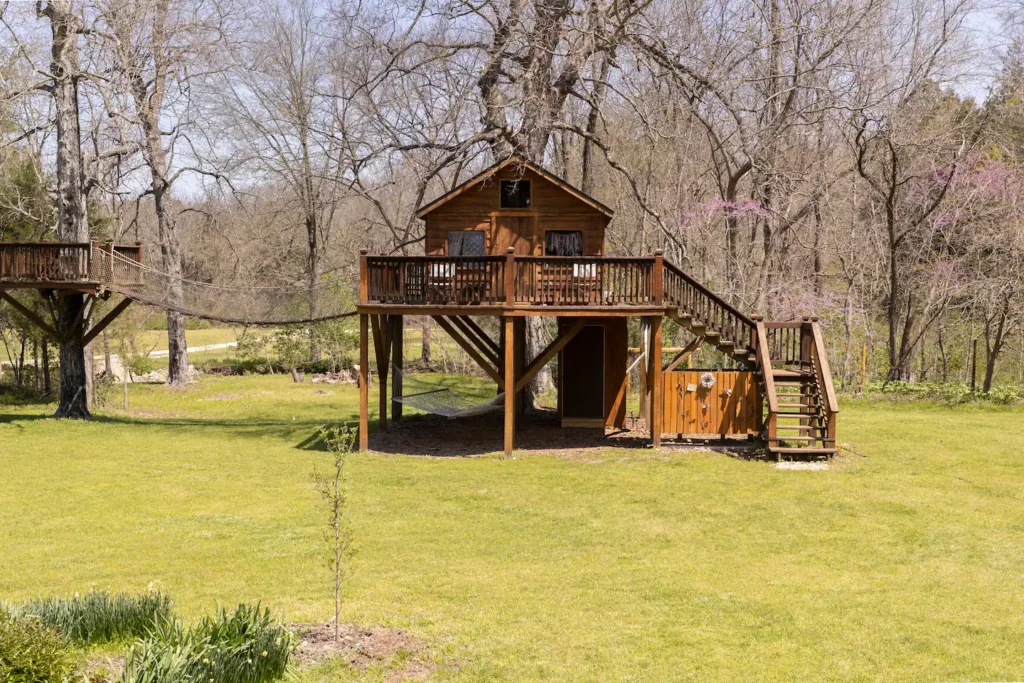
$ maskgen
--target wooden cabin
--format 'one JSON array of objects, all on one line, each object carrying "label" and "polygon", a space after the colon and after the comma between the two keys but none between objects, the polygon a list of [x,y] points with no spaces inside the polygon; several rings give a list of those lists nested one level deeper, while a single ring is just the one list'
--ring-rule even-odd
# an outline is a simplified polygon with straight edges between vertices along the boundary
[{"label": "wooden cabin", "polygon": [[425,254],[437,256],[470,256],[505,255],[510,248],[518,255],[574,257],[603,256],[605,231],[614,214],[608,207],[536,165],[515,157],[511,157],[468,180],[420,209],[416,216],[425,221]]},{"label": "wooden cabin", "polygon": [[[760,436],[772,452],[834,453],[837,406],[818,321],[767,322],[746,316],[657,253],[647,257],[614,257],[605,254],[605,234],[614,212],[605,205],[535,164],[512,156],[479,173],[421,208],[416,215],[425,221],[425,247],[423,256],[361,255],[359,304],[361,357],[360,448],[368,447],[368,373],[371,330],[381,387],[392,374],[391,418],[400,420],[405,400],[401,383],[403,315],[430,315],[495,382],[503,398],[506,453],[513,449],[521,390],[546,363],[559,358],[558,411],[564,427],[622,428],[626,416],[628,318],[640,317],[643,331],[641,409],[654,446],[660,444],[666,428],[700,434]],[[742,365],[730,374],[694,373],[679,370],[681,360],[702,344],[710,344]],[[525,319],[534,316],[557,317],[557,337],[533,359],[524,356]],[[662,351],[662,321],[667,316],[694,334],[693,342],[666,363]],[[475,320],[489,315],[498,318],[500,334],[493,340]],[[380,390],[380,430],[388,429],[388,400]],[[438,414],[456,416],[460,411],[438,409]]]}]

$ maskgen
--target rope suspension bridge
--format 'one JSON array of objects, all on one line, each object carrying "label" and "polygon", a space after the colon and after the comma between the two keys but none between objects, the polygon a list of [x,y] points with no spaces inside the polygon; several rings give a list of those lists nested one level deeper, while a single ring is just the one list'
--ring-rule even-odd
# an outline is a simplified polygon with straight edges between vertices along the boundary
[{"label": "rope suspension bridge", "polygon": [[258,285],[244,279],[220,282],[204,282],[173,274],[135,260],[131,254],[115,250],[100,250],[97,255],[96,266],[100,281],[108,290],[144,304],[192,317],[225,323],[252,326],[312,324],[340,319],[356,315],[351,303],[351,287],[343,281],[273,285]]},{"label": "rope suspension bridge", "polygon": [[[143,261],[141,246],[91,243],[0,243],[0,297],[59,344],[62,340],[56,328],[23,303],[9,294],[8,290],[35,289],[45,293],[78,291],[92,300],[77,326],[84,344],[88,344],[134,302],[196,318],[236,325],[251,326],[308,325],[344,319],[358,314],[351,302],[352,285],[342,280],[321,281],[313,285],[305,282],[274,285],[254,284],[250,278],[240,277],[213,282],[195,280],[154,267]],[[422,411],[450,418],[478,415],[502,407],[504,393],[485,401],[460,395],[446,388],[395,396],[395,400]],[[95,300],[107,300],[113,293],[124,297],[101,319],[90,326],[89,319]]]}]

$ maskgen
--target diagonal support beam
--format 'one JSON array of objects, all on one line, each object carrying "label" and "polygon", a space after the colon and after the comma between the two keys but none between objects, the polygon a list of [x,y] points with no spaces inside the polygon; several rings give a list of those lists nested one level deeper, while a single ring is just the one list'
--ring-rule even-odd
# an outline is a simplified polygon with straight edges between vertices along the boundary
[{"label": "diagonal support beam", "polygon": [[467,326],[471,328],[481,340],[489,346],[496,356],[500,355],[502,351],[502,348],[499,343],[495,341],[469,316],[460,316]]},{"label": "diagonal support beam", "polygon": [[134,301],[129,298],[124,298],[95,325],[90,328],[83,338],[83,345],[87,345],[94,339],[126,309]]},{"label": "diagonal support beam", "polygon": [[495,367],[489,364],[487,360],[479,352],[474,345],[464,338],[458,329],[443,316],[436,315],[431,316],[446,333],[463,348],[466,352],[498,385],[499,389],[504,390],[505,386],[505,382],[501,375]]},{"label": "diagonal support beam", "polygon": [[44,321],[34,312],[26,307],[11,296],[5,291],[0,290],[0,299],[8,303],[23,316],[42,330],[45,334],[53,339],[55,343],[60,344],[62,340],[60,336],[55,329]]},{"label": "diagonal support beam", "polygon": [[663,372],[672,372],[684,360],[693,353],[704,343],[705,339],[704,335],[698,335],[692,340],[663,368]]},{"label": "diagonal support beam", "polygon": [[[467,316],[449,316],[448,320],[461,330],[466,339],[475,345],[478,351],[496,367],[501,367],[501,359],[497,351],[492,350],[488,342],[490,341],[478,326],[471,324]],[[482,334],[484,339],[479,338]]]},{"label": "diagonal support beam", "polygon": [[558,352],[562,350],[565,346],[586,324],[586,318],[580,318],[567,330],[560,335],[553,341],[525,368],[521,377],[515,384],[515,392],[520,391]]}]

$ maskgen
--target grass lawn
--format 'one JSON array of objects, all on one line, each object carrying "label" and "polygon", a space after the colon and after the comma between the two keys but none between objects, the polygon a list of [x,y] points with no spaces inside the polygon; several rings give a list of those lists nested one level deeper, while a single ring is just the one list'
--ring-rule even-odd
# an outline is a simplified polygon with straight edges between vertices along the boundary
[{"label": "grass lawn", "polygon": [[[843,455],[829,471],[778,471],[768,464],[711,453],[605,450],[583,460],[530,452],[519,457],[434,458],[372,454],[353,456],[350,475],[358,551],[344,595],[345,621],[402,627],[430,643],[437,681],[977,681],[1024,680],[1024,409],[844,403],[839,440],[861,455]],[[215,603],[262,600],[290,622],[326,621],[332,610],[322,543],[322,512],[309,477],[314,466],[327,466],[327,454],[302,447],[321,424],[355,419],[355,388],[301,384],[276,376],[207,379],[184,391],[132,385],[132,412],[106,411],[94,423],[51,422],[52,406],[5,407],[0,425],[0,600],[105,588],[134,591],[156,583],[172,595],[185,618],[210,612]],[[349,680],[355,675],[341,666],[330,676],[305,675],[305,680]]]}]

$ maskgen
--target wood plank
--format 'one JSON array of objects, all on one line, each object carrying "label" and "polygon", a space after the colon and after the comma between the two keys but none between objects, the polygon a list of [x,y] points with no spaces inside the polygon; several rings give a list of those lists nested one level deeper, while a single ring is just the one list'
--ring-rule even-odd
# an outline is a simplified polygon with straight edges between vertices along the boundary
[{"label": "wood plank", "polygon": [[492,339],[470,316],[460,316],[460,319],[476,333],[491,349],[496,354],[500,354],[502,349],[499,344]]},{"label": "wood plank", "polygon": [[514,322],[512,318],[505,317],[502,322],[504,329],[505,344],[504,355],[504,375],[507,380],[506,385],[513,388],[513,392],[506,392],[504,403],[504,452],[507,457],[512,455],[514,448],[514,440],[516,409],[515,372],[516,346],[516,336],[513,328]]},{"label": "wood plank", "polygon": [[29,309],[11,296],[5,291],[0,291],[0,299],[4,300],[27,319],[38,327],[57,344],[61,343],[62,339],[55,329],[42,320],[35,312]]},{"label": "wood plank", "polygon": [[368,383],[369,373],[368,368],[369,362],[368,315],[362,313],[359,317],[360,327],[360,356],[359,379],[359,407],[360,411],[359,426],[359,451],[368,451]]},{"label": "wood plank", "polygon": [[90,328],[83,338],[83,345],[87,345],[121,314],[133,301],[132,299],[125,297],[95,325]]},{"label": "wood plank", "polygon": [[477,331],[479,327],[475,325],[471,325],[467,324],[469,320],[467,316],[448,316],[449,321],[459,328],[467,340],[475,346],[478,351],[496,367],[501,366],[501,359],[499,355],[500,349],[494,350],[488,342],[490,338],[481,339]]},{"label": "wood plank", "polygon": [[395,398],[403,396],[404,372],[404,317],[400,315],[391,315],[392,327],[389,337],[392,349],[391,363],[392,367],[392,390],[391,409],[393,421],[397,422],[403,419],[403,403]]},{"label": "wood plank", "polygon": [[[504,380],[495,367],[491,366],[485,358],[479,353],[474,345],[464,338],[458,330],[444,316],[431,316],[445,332],[465,350],[470,357],[497,383],[499,388],[504,390],[505,386]],[[513,346],[506,341],[506,352]]]},{"label": "wood plank", "polygon": [[688,357],[694,353],[703,343],[706,337],[700,336],[696,336],[687,346],[680,350],[672,360],[664,367],[663,372],[672,372]]},{"label": "wood plank", "polygon": [[661,438],[663,411],[663,387],[661,379],[662,367],[662,316],[654,316],[651,320],[651,356],[650,360],[651,376],[648,382],[653,389],[651,413],[652,414],[651,429],[652,444],[655,448],[659,448],[661,444]]}]

